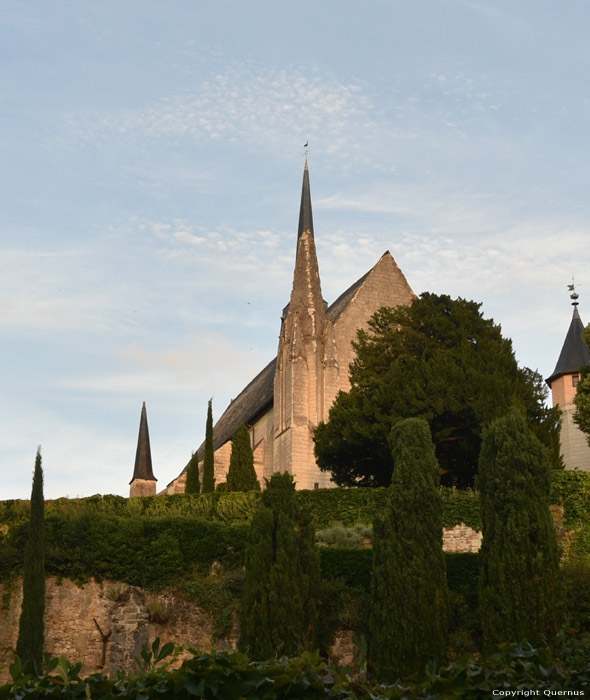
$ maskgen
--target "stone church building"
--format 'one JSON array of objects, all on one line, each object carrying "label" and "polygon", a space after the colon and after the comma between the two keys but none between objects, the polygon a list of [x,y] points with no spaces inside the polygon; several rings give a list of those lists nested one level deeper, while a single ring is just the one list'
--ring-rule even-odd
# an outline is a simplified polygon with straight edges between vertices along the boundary
[{"label": "stone church building", "polygon": [[[415,295],[390,253],[386,251],[373,267],[345,291],[330,305],[323,299],[315,244],[308,165],[306,161],[303,178],[294,275],[290,301],[282,312],[277,356],[232,400],[214,427],[215,475],[216,485],[225,481],[231,453],[231,438],[241,423],[247,424],[250,432],[257,475],[261,484],[274,473],[287,471],[292,474],[299,490],[331,486],[330,476],[317,467],[314,454],[313,433],[319,422],[327,420],[329,410],[339,391],[349,389],[349,366],[354,358],[352,343],[359,329],[367,327],[369,318],[381,307],[409,304]],[[585,437],[573,420],[575,395],[581,366],[590,363],[590,352],[582,337],[583,325],[577,309],[577,295],[572,295],[574,311],[570,326],[554,372],[546,381],[551,388],[554,405],[559,405],[562,411],[561,450],[566,468],[590,471],[590,450]],[[152,469],[145,403],[142,410],[135,467],[130,492],[130,496],[156,494],[156,481]],[[161,493],[184,493],[186,468]],[[203,443],[198,450],[199,460],[203,461],[204,447]]]},{"label": "stone church building", "polygon": [[[303,177],[294,276],[290,301],[282,312],[277,355],[232,401],[214,426],[215,474],[216,485],[225,481],[231,452],[231,438],[240,424],[245,423],[250,431],[257,475],[261,484],[274,473],[287,471],[292,474],[298,489],[322,488],[330,485],[330,476],[317,468],[313,447],[313,432],[318,423],[328,418],[328,412],[339,390],[349,390],[349,366],[355,355],[351,344],[360,328],[366,328],[368,320],[382,306],[408,305],[415,296],[406,279],[389,252],[385,252],[373,267],[345,291],[330,305],[323,299],[315,242],[308,166],[306,162]],[[185,470],[162,491],[168,493],[184,492]],[[135,482],[139,487],[143,475],[136,464]],[[200,461],[204,453],[204,443],[198,450]]]}]

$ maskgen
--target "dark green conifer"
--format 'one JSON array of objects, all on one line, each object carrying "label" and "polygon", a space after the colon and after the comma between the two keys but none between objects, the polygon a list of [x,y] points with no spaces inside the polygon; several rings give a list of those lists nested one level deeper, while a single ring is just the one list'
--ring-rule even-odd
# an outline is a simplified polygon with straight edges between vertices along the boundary
[{"label": "dark green conifer", "polygon": [[415,418],[400,421],[390,432],[389,442],[394,462],[393,478],[389,489],[387,506],[382,516],[375,519],[373,534],[372,600],[369,633],[369,657],[371,673],[381,681],[393,682],[400,677],[407,678],[421,675],[427,662],[433,660],[440,662],[445,651],[448,616],[448,595],[445,563],[442,548],[442,506],[438,488],[440,473],[427,421]]},{"label": "dark green conifer", "polygon": [[296,499],[293,479],[288,473],[273,475],[268,482],[252,521],[249,542],[246,551],[246,576],[241,604],[239,648],[256,661],[283,655],[292,656],[303,650],[317,648],[316,602],[319,592],[320,581],[319,560],[314,541],[314,531],[308,512],[300,506]]},{"label": "dark green conifer", "polygon": [[550,640],[556,625],[556,605],[559,559],[554,526],[550,511],[550,466],[545,449],[529,428],[522,413],[514,409],[505,416],[494,421],[484,435],[480,459],[478,483],[481,493],[481,507],[483,539],[480,555],[479,608],[485,654],[494,652],[498,643],[528,641],[533,644],[545,643]]},{"label": "dark green conifer", "polygon": [[43,474],[40,447],[37,452],[32,487],[29,531],[24,556],[23,579],[23,597],[16,651],[22,662],[25,673],[41,673],[42,669],[44,638],[45,582],[45,556]]},{"label": "dark green conifer", "polygon": [[213,431],[212,404],[212,398],[208,402],[204,453],[202,493],[213,493],[215,489],[214,462]]},{"label": "dark green conifer", "polygon": [[187,474],[185,488],[185,494],[200,494],[200,484],[198,454],[193,453],[187,467]]},{"label": "dark green conifer", "polygon": [[245,424],[241,424],[238,428],[232,439],[232,445],[229,468],[227,476],[227,490],[232,491],[243,491],[260,490],[260,484],[258,481],[254,467],[254,459],[249,431]]}]

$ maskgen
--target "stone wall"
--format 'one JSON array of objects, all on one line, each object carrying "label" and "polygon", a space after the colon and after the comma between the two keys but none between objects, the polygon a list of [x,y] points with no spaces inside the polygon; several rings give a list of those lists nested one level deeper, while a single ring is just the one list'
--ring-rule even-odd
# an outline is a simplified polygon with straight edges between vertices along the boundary
[{"label": "stone wall", "polygon": [[477,531],[463,524],[452,527],[447,527],[443,528],[443,550],[447,552],[460,553],[475,553],[479,551],[482,541],[482,533]]},{"label": "stone wall", "polygon": [[[47,577],[45,629],[46,649],[52,656],[64,655],[72,661],[82,661],[82,673],[87,675],[99,671],[113,676],[117,669],[133,670],[136,666],[133,658],[140,655],[142,644],[150,644],[158,636],[164,643],[171,640],[178,644],[188,644],[201,650],[209,650],[213,643],[213,621],[210,615],[174,593],[149,594],[140,589],[116,582],[90,583],[79,586],[68,580],[59,581],[54,577]],[[22,586],[19,581],[8,593],[5,586],[0,585],[0,597],[4,602],[0,615],[0,665],[7,666],[0,670],[0,681],[8,677],[7,665],[12,662],[18,635],[18,627],[22,597]],[[218,650],[235,648],[237,637],[236,620],[229,639],[214,642]]]}]

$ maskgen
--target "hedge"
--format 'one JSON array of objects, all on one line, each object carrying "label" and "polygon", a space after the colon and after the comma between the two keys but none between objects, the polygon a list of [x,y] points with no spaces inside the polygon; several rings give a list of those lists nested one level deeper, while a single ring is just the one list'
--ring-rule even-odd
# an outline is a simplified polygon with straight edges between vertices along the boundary
[{"label": "hedge", "polygon": [[568,669],[555,662],[548,650],[534,649],[528,644],[504,645],[497,654],[485,660],[476,662],[464,657],[442,669],[429,668],[424,681],[417,683],[404,679],[386,687],[375,680],[351,679],[348,670],[330,666],[314,654],[257,662],[251,662],[240,653],[208,654],[192,650],[193,656],[185,660],[180,668],[169,670],[166,659],[173,653],[173,645],[162,646],[157,639],[151,650],[142,649],[142,666],[135,675],[121,673],[117,679],[109,679],[98,673],[83,679],[79,675],[81,664],[71,664],[63,657],[50,662],[48,674],[38,677],[25,676],[17,663],[10,666],[12,680],[0,686],[0,700],[25,697],[33,699],[65,697],[82,700],[92,697],[144,700],[159,698],[182,700],[193,698],[215,698],[219,700],[270,700],[354,700],[424,700],[428,698],[450,698],[479,699],[496,695],[563,695],[584,697],[590,690],[590,667],[588,663],[577,669]]}]

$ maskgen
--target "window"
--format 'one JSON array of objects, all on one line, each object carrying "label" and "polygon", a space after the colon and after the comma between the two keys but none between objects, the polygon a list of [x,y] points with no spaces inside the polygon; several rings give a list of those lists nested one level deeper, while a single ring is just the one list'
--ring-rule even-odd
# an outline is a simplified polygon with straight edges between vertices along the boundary
[{"label": "window", "polygon": [[575,375],[572,375],[572,385],[575,387],[577,387],[579,383],[580,377],[579,373]]}]

